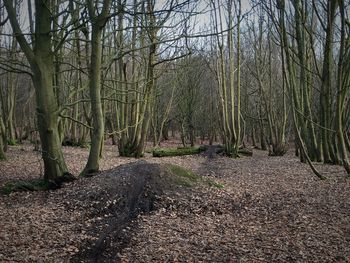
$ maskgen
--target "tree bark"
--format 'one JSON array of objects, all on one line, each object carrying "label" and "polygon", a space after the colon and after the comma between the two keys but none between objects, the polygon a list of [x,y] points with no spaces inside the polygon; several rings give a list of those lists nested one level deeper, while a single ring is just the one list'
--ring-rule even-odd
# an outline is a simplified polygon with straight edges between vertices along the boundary
[{"label": "tree bark", "polygon": [[35,90],[37,109],[38,126],[42,147],[42,156],[44,163],[44,179],[48,181],[58,181],[64,175],[69,173],[63,156],[58,130],[58,115],[59,111],[56,98],[53,87],[53,54],[52,47],[51,26],[52,18],[50,1],[46,0],[35,0],[35,40],[33,50],[30,46],[22,33],[13,8],[13,1],[9,0],[3,0],[8,13],[11,25],[18,42],[27,58],[32,69],[33,77],[32,77]]},{"label": "tree bark", "polygon": [[86,176],[90,175],[99,171],[99,163],[104,132],[104,119],[102,107],[101,92],[101,70],[102,48],[102,32],[107,20],[107,16],[111,1],[109,0],[104,0],[102,10],[100,14],[96,15],[97,6],[94,7],[92,1],[88,1],[89,16],[92,21],[91,46],[91,56],[89,74],[89,90],[91,102],[92,118],[92,122],[91,145],[87,163],[81,175]]}]

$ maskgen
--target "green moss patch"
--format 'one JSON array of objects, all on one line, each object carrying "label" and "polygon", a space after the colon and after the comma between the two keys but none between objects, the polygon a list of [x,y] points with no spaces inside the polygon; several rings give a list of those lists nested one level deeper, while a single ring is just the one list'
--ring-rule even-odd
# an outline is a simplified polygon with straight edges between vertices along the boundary
[{"label": "green moss patch", "polygon": [[152,150],[153,157],[159,157],[178,156],[189,155],[198,154],[206,150],[206,148],[205,146],[201,146],[199,147],[188,147],[168,148],[156,148]]},{"label": "green moss patch", "polygon": [[191,171],[179,166],[170,164],[169,163],[168,167],[170,171],[174,176],[175,182],[178,186],[179,185],[187,187],[191,187],[195,185],[200,179],[200,176],[196,174]]},{"label": "green moss patch", "polygon": [[181,186],[188,187],[192,187],[196,185],[197,184],[204,184],[208,186],[218,188],[220,189],[224,187],[223,185],[218,183],[214,181],[203,177],[191,171],[180,166],[171,164],[167,164],[167,166],[173,176],[174,183]]}]

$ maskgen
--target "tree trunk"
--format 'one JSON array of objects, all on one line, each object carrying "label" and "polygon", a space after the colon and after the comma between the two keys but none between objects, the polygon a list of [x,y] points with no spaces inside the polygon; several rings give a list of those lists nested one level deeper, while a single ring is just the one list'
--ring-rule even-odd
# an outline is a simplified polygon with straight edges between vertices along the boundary
[{"label": "tree trunk", "polygon": [[58,127],[58,109],[57,102],[52,84],[52,66],[53,64],[52,57],[45,52],[40,52],[39,50],[35,53],[38,58],[38,64],[33,71],[33,81],[36,92],[37,110],[37,120],[42,150],[42,155],[44,162],[44,178],[48,180],[55,180],[60,176],[68,172],[68,170],[62,153],[61,144]]},{"label": "tree trunk", "polygon": [[347,62],[346,58],[346,39],[345,22],[346,24],[345,17],[345,5],[343,0],[340,0],[339,3],[341,18],[341,38],[338,67],[337,85],[338,89],[337,98],[337,105],[336,124],[337,138],[338,144],[339,150],[341,157],[341,161],[348,175],[350,175],[350,163],[348,157],[348,153],[346,144],[346,140],[344,134],[343,122],[344,116],[344,106],[347,95],[349,90],[348,85],[350,81],[345,81],[348,80],[346,75],[349,74],[344,68],[344,64]]},{"label": "tree trunk", "polygon": [[96,9],[91,2],[88,4],[90,17],[92,21],[91,52],[91,56],[89,74],[89,90],[91,102],[92,118],[91,145],[87,163],[81,175],[85,176],[90,175],[99,171],[99,163],[103,141],[104,129],[104,120],[101,96],[101,70],[102,48],[102,33],[107,17],[110,4],[110,0],[105,0],[103,3],[103,9],[100,15],[95,16]]},{"label": "tree trunk", "polygon": [[5,160],[6,158],[5,152],[4,149],[4,138],[5,136],[3,134],[4,130],[4,126],[2,117],[0,114],[0,160]]},{"label": "tree trunk", "polygon": [[321,132],[321,143],[324,163],[331,163],[335,160],[332,160],[332,155],[330,133],[329,131],[331,123],[331,93],[332,71],[332,62],[333,58],[332,51],[333,45],[334,23],[335,10],[337,5],[337,1],[329,1],[327,4],[327,22],[326,37],[324,51],[324,55],[322,76],[322,80],[320,96],[320,123],[323,128]]},{"label": "tree trunk", "polygon": [[36,96],[38,126],[42,147],[42,156],[44,163],[44,179],[48,181],[58,181],[64,175],[68,173],[68,171],[61,148],[61,142],[59,138],[58,127],[58,115],[59,111],[53,87],[53,59],[51,29],[52,16],[51,11],[51,6],[49,1],[35,0],[36,13],[35,24],[35,40],[34,49],[32,50],[23,35],[13,8],[12,1],[8,0],[4,0],[5,5],[8,13],[12,28],[18,41],[30,64],[33,74],[33,80]]}]

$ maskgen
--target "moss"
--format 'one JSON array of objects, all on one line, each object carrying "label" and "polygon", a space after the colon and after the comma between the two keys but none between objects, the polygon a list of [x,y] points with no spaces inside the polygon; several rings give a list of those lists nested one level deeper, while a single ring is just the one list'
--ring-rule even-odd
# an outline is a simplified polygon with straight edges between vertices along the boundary
[{"label": "moss", "polygon": [[8,138],[7,143],[9,146],[14,146],[18,145],[18,141],[15,139],[9,139]]},{"label": "moss", "polygon": [[201,177],[193,172],[182,167],[181,166],[169,164],[170,165],[168,165],[171,172],[177,176],[183,177],[188,179],[194,182],[197,182]]},{"label": "moss", "polygon": [[170,171],[174,176],[174,183],[185,187],[192,187],[197,184],[200,183],[207,185],[210,187],[213,187],[221,189],[224,188],[224,185],[218,183],[210,179],[204,178],[201,176],[195,173],[180,166],[169,164],[167,165]]},{"label": "moss", "polygon": [[42,191],[50,189],[50,184],[49,182],[42,179],[36,179],[34,180],[22,181],[10,182],[6,184],[1,188],[1,192],[4,194],[9,194],[13,192],[28,191]]},{"label": "moss", "polygon": [[212,180],[208,179],[204,181],[211,187],[217,188],[219,189],[223,189],[224,187],[224,185],[216,182]]},{"label": "moss", "polygon": [[173,176],[174,182],[177,186],[178,185],[186,187],[191,187],[193,186],[199,181],[200,177],[196,174],[182,167],[175,165],[169,164],[168,167],[171,173],[174,177]]},{"label": "moss", "polygon": [[187,150],[196,149],[200,151],[204,151],[208,148],[204,145],[202,145],[198,147],[186,146],[177,147],[176,149],[183,150]]},{"label": "moss", "polygon": [[207,149],[203,146],[199,147],[189,147],[169,148],[156,148],[152,150],[153,157],[161,157],[174,156],[178,156],[189,155],[198,154],[201,152],[206,150]]}]

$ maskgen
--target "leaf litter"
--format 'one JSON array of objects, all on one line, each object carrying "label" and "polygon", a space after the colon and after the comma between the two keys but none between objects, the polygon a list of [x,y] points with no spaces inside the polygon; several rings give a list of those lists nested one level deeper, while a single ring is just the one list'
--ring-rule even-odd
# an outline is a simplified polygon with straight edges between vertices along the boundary
[{"label": "leaf litter", "polygon": [[[87,251],[97,243],[103,232],[109,235],[108,244],[104,246],[103,256],[93,262],[350,262],[350,201],[349,192],[350,180],[346,179],[340,166],[317,165],[319,169],[328,176],[329,180],[319,181],[313,176],[307,165],[301,163],[290,153],[282,157],[268,157],[266,152],[254,150],[254,156],[233,159],[217,156],[210,158],[204,154],[193,156],[154,158],[148,156],[144,158],[147,162],[160,164],[169,163],[179,165],[223,185],[223,189],[200,184],[190,188],[182,187],[165,191],[156,197],[152,211],[137,214],[119,229],[108,232],[111,220],[117,214],[114,210],[120,202],[118,194],[110,191],[107,179],[111,171],[108,170],[137,160],[118,157],[114,146],[106,146],[104,158],[101,163],[102,173],[92,178],[84,178],[68,184],[59,190],[44,192],[23,192],[0,196],[0,262],[88,262],[89,255]],[[42,166],[38,153],[33,152],[30,145],[10,147],[7,161],[0,163],[0,186],[11,180],[37,178],[42,172]],[[64,151],[70,170],[77,175],[83,167],[88,153],[88,149],[64,147]]]}]

